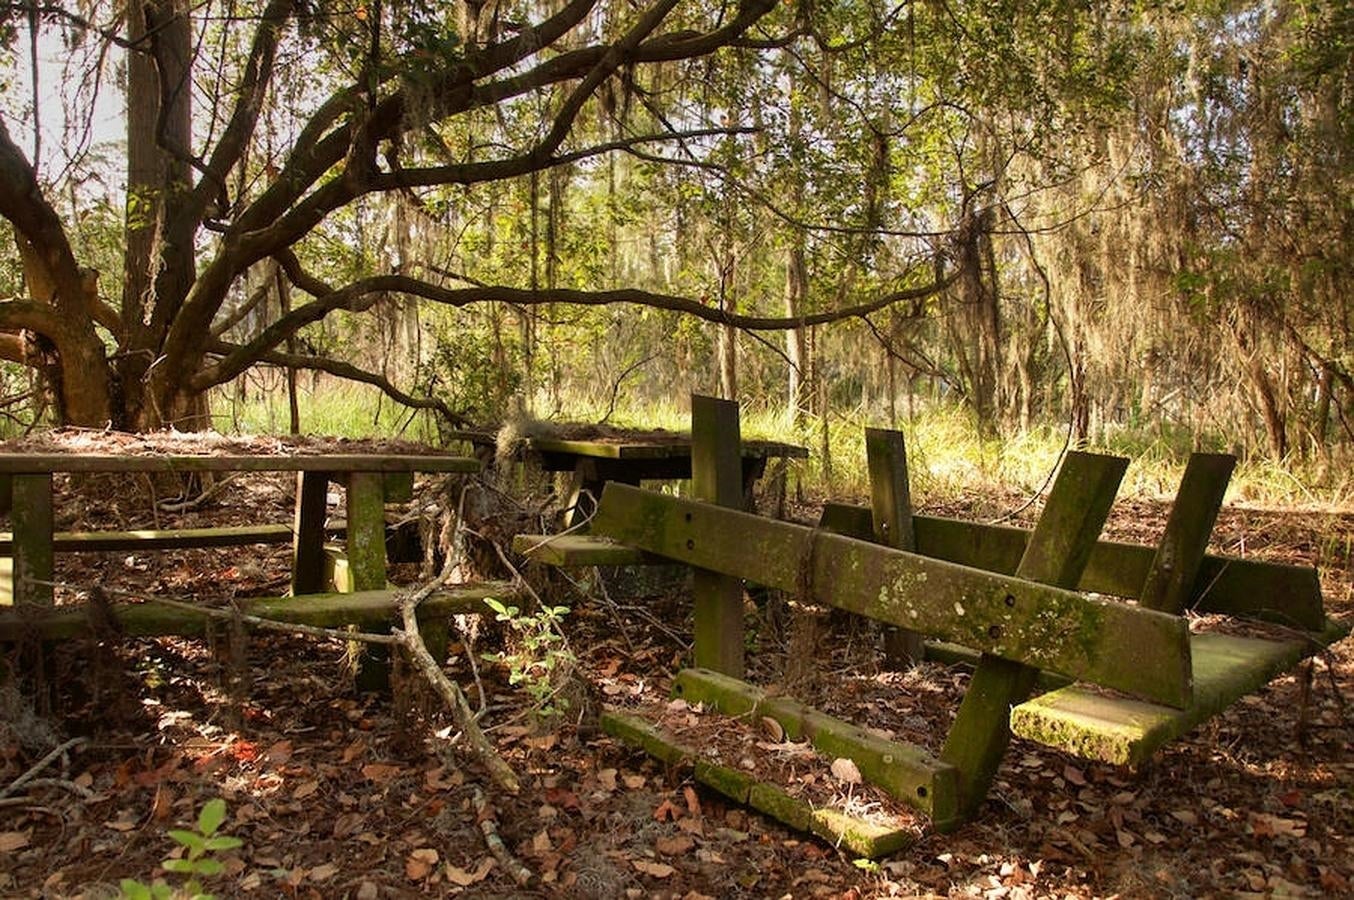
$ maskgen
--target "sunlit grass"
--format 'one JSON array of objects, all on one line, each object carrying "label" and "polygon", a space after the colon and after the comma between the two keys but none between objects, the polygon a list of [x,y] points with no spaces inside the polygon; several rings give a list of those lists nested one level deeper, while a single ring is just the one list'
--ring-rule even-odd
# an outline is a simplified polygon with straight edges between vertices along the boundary
[{"label": "sunlit grass", "polygon": [[[912,500],[917,507],[991,494],[999,489],[1029,494],[1045,489],[1065,447],[1067,434],[1062,426],[1041,426],[999,437],[983,436],[969,411],[957,405],[917,403],[912,416],[900,415],[898,425],[906,439]],[[832,413],[827,424],[827,455],[824,451],[823,421],[807,416],[792,426],[782,407],[746,404],[741,417],[742,436],[798,444],[809,448],[809,459],[791,463],[791,479],[806,498],[863,498],[869,494],[863,429],[889,426],[886,412],[860,409]],[[322,380],[298,393],[302,433],[357,438],[398,438],[438,444],[437,430],[428,416],[399,408],[371,387]],[[1354,505],[1354,483],[1347,460],[1295,459],[1279,464],[1264,457],[1239,462],[1227,495],[1226,503],[1334,510]],[[1190,434],[1152,429],[1119,429],[1099,444],[1084,449],[1127,456],[1131,460],[1119,496],[1169,500],[1175,494],[1194,440]],[[689,400],[677,397],[665,401],[628,405],[623,397],[606,417],[610,404],[583,398],[561,404],[560,420],[605,423],[623,429],[689,431]],[[286,393],[281,384],[241,400],[223,393],[212,400],[217,430],[262,434],[285,434],[289,423]],[[1200,448],[1211,451],[1226,449],[1204,440]]]}]

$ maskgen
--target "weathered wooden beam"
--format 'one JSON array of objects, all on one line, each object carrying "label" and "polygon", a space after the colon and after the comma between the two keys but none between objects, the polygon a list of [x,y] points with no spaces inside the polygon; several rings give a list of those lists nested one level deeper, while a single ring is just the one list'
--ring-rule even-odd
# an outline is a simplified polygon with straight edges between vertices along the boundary
[{"label": "weathered wooden beam", "polygon": [[1179,710],[1134,699],[1109,696],[1077,684],[1039,696],[1014,707],[1009,714],[1013,733],[1082,757],[1122,765],[1140,765],[1165,743],[1182,735],[1248,693],[1252,693],[1326,644],[1348,633],[1348,628],[1332,626],[1320,643],[1305,639],[1273,641],[1209,633],[1192,636],[1194,697],[1187,709]]},{"label": "weathered wooden beam", "polygon": [[856,763],[865,780],[931,817],[936,828],[943,831],[957,824],[958,798],[957,771],[920,747],[885,739],[784,696],[768,696],[766,691],[746,682],[703,669],[685,669],[678,673],[673,685],[673,694],[692,703],[700,703],[732,717],[769,716],[782,726],[788,741],[807,740],[827,757],[847,757]]},{"label": "weathered wooden beam", "polygon": [[[204,636],[219,620],[207,614],[176,606],[148,603],[117,603],[107,606],[108,618],[93,616],[85,605],[36,610],[29,608],[0,611],[0,641],[17,641],[34,637],[53,640],[104,636],[103,625],[111,625],[118,633],[129,636]],[[270,597],[239,600],[238,605],[241,613],[287,623],[335,628],[350,624],[368,632],[387,627],[399,618],[395,605],[396,592],[390,589],[355,593],[312,594],[301,597]],[[516,602],[521,600],[519,589],[507,582],[487,582],[478,584],[449,586],[434,593],[419,606],[420,621],[457,614],[478,614],[490,611],[483,601],[487,598]]]},{"label": "weathered wooden beam", "polygon": [[471,458],[435,455],[403,456],[396,455],[320,454],[288,456],[244,455],[213,455],[120,456],[66,453],[44,454],[0,453],[0,473],[27,474],[62,472],[152,472],[250,471],[393,472],[477,472],[481,463]]},{"label": "weathered wooden beam", "polygon": [[716,762],[644,719],[620,710],[604,709],[600,717],[603,730],[614,737],[643,749],[671,766],[690,770],[695,780],[723,794],[731,800],[751,807],[793,828],[817,835],[836,847],[857,857],[876,858],[898,852],[913,843],[917,836],[915,831],[884,826],[828,808],[817,808],[774,785],[756,780],[747,773]]},{"label": "weathered wooden beam", "polygon": [[[1205,554],[1191,588],[1187,607],[1198,611],[1261,619],[1313,631],[1322,629],[1325,616],[1317,571],[1311,567]],[[1014,573],[1029,538],[1030,530],[940,517],[913,515],[918,554],[1004,574]],[[1077,586],[1078,590],[1131,598],[1139,597],[1156,553],[1151,546],[1099,540]],[[866,540],[872,532],[870,508],[840,504],[826,504],[823,512],[822,527]]]},{"label": "weathered wooden beam", "polygon": [[594,532],[673,560],[799,594],[812,600],[1049,670],[1182,707],[1189,701],[1187,625],[1176,617],[996,573],[986,572],[802,526],[612,483],[607,486],[594,525]]},{"label": "weathered wooden beam", "polygon": [[536,562],[559,567],[626,566],[663,564],[665,560],[600,536],[571,534],[546,535],[520,534],[513,537],[513,551]]},{"label": "weathered wooden beam", "polygon": [[[911,552],[915,552],[915,536],[913,526],[904,435],[900,431],[868,428],[865,434],[867,463],[871,486],[872,536],[876,543]],[[884,655],[886,663],[896,670],[921,661],[924,655],[923,634],[901,627],[886,626],[884,632]]]},{"label": "weathered wooden beam", "polygon": [[[720,507],[739,509],[743,506],[739,411],[738,403],[705,396],[692,395],[692,496]],[[718,570],[698,568],[693,574],[694,633],[693,637],[695,665],[741,678],[744,670],[743,588],[738,578]]]},{"label": "weathered wooden beam", "polygon": [[[1066,454],[1049,496],[1015,573],[1017,577],[1057,587],[1071,587],[1077,583],[1107,517],[1128,462],[1125,458],[1074,452]],[[959,771],[960,807],[967,813],[974,811],[986,796],[1010,740],[1009,709],[1029,697],[1040,668],[985,652],[978,662],[940,756]],[[1156,662],[1179,678],[1183,667],[1185,700],[1189,695],[1187,647],[1175,644],[1177,656]]]},{"label": "weathered wooden beam", "polygon": [[[56,532],[53,537],[54,552],[149,551],[245,546],[255,544],[269,544],[289,542],[294,532],[291,526],[279,524],[177,529],[146,529],[126,531],[88,532]],[[13,546],[12,534],[0,532],[0,554],[10,554]]]},{"label": "weathered wooden beam", "polygon": [[1193,453],[1190,457],[1173,505],[1139,598],[1139,603],[1144,607],[1174,614],[1181,614],[1189,601],[1191,589],[1196,579],[1236,461],[1232,455]]},{"label": "weathered wooden beam", "polygon": [[333,472],[299,472],[296,477],[296,490],[294,515],[292,592],[296,595],[316,593],[323,591],[325,581],[323,550],[325,537],[324,524],[327,513],[327,498],[328,488]]}]

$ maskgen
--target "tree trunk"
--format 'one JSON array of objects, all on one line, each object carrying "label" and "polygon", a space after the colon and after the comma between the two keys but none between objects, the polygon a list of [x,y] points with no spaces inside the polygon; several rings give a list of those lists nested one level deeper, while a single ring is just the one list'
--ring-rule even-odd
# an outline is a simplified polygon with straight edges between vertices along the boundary
[{"label": "tree trunk", "polygon": [[[785,340],[787,363],[787,421],[793,428],[799,422],[804,406],[803,398],[804,368],[807,362],[805,331],[802,327],[785,331]],[[787,273],[785,299],[785,313],[788,318],[803,316],[807,289],[807,269],[803,236],[799,233],[789,247],[787,257]]]}]

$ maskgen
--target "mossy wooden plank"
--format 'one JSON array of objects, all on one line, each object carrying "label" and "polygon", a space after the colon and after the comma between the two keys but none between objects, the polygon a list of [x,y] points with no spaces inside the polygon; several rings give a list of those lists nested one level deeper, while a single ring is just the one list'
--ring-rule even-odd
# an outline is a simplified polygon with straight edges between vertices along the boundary
[{"label": "mossy wooden plank", "polygon": [[[241,613],[282,622],[327,627],[351,625],[370,631],[396,621],[395,593],[392,589],[354,593],[314,594],[298,597],[251,598],[237,601]],[[221,627],[220,620],[192,610],[147,602],[111,604],[108,608],[117,630],[128,636],[176,635],[201,637],[212,626]],[[43,611],[14,608],[0,613],[0,641],[14,641],[30,636],[52,639],[98,636],[86,605],[59,607]],[[420,620],[455,614],[476,614],[490,611],[483,601],[491,597],[505,602],[520,600],[520,591],[508,582],[489,582],[454,586],[438,590],[419,606]]]},{"label": "mossy wooden plank", "polygon": [[917,746],[889,740],[786,697],[768,697],[762,688],[706,669],[684,669],[674,679],[673,694],[692,703],[702,703],[725,715],[736,717],[769,716],[781,725],[790,741],[806,740],[826,756],[852,758],[865,779],[898,799],[931,816],[937,829],[944,831],[957,821],[957,783],[954,769]]},{"label": "mossy wooden plank", "polygon": [[1188,702],[1187,625],[1177,617],[888,548],[819,530],[613,483],[607,486],[593,531],[664,557],[796,593],[805,589],[813,600],[1072,677],[1112,687],[1172,705],[1184,706]]},{"label": "mossy wooden plank", "polygon": [[[576,456],[603,459],[638,460],[682,458],[692,454],[692,441],[677,434],[673,439],[665,441],[623,441],[573,440],[542,437],[530,438],[529,443],[530,448],[541,453]],[[739,443],[740,456],[754,458],[808,458],[808,449],[801,446],[773,441],[751,440]]]},{"label": "mossy wooden plank", "polygon": [[[1310,567],[1206,554],[1190,589],[1187,607],[1198,611],[1261,619],[1313,631],[1322,628],[1325,617],[1317,571]],[[1013,574],[1031,534],[1027,529],[921,515],[913,515],[918,554],[1004,574]],[[1076,588],[1080,590],[1137,599],[1141,593],[1156,551],[1149,546],[1101,540],[1097,543]],[[823,510],[822,527],[846,535],[867,540],[871,533],[871,515],[868,507],[828,503]]]},{"label": "mossy wooden plank", "polygon": [[696,749],[682,744],[665,731],[642,717],[614,708],[604,708],[599,721],[604,732],[672,766],[689,767],[697,781],[738,803],[746,805],[791,827],[818,836],[855,856],[874,858],[898,852],[916,839],[915,832],[880,825],[836,810],[813,807],[805,801],[792,796],[777,786],[757,780],[747,773],[713,761]]},{"label": "mossy wooden plank", "polygon": [[[871,488],[872,536],[876,543],[915,553],[915,536],[912,518],[905,443],[902,431],[867,428],[865,434],[867,461]],[[896,671],[920,661],[924,656],[923,634],[896,626],[885,626],[883,638],[885,663]]]},{"label": "mossy wooden plank", "polygon": [[1319,644],[1306,640],[1274,641],[1209,633],[1192,636],[1194,699],[1188,708],[1180,710],[1129,698],[1111,696],[1076,684],[1026,701],[1010,710],[1010,722],[1014,734],[1083,757],[1121,765],[1138,765],[1146,761],[1162,744],[1182,735],[1248,693],[1254,692],[1316,650]]},{"label": "mossy wooden plank", "polygon": [[[736,402],[697,395],[692,395],[692,496],[710,504],[737,509],[742,507],[744,498],[740,453],[739,407]],[[726,572],[698,567],[693,574],[693,654],[696,665],[741,678],[744,671],[743,587],[739,579]]]},{"label": "mossy wooden plank", "polygon": [[[352,588],[357,592],[380,590],[386,586],[387,570],[384,517],[384,476],[376,472],[350,472],[347,476],[347,538],[345,548]],[[390,682],[390,659],[388,650],[385,646],[353,643],[349,648],[357,661],[355,680],[359,692],[388,691]]]},{"label": "mossy wooden plank", "polygon": [[[1107,517],[1128,462],[1124,458],[1071,451],[1064,458],[1044,508],[1015,573],[1020,577],[1059,587],[1075,586]],[[941,758],[959,771],[960,809],[966,814],[973,813],[987,794],[1010,740],[1009,709],[1027,698],[1040,671],[1036,667],[984,652],[973,672],[960,707],[941,752]],[[1188,649],[1180,649],[1178,658],[1161,661],[1171,672],[1188,674]]]},{"label": "mossy wooden plank", "polygon": [[[144,551],[243,546],[255,544],[283,543],[291,540],[293,532],[291,526],[278,524],[179,529],[147,529],[124,531],[86,532],[58,532],[52,537],[55,552]],[[0,555],[11,552],[13,544],[11,534],[0,532]]]},{"label": "mossy wooden plank", "polygon": [[13,531],[12,540],[12,594],[15,605],[51,606],[54,601],[54,544],[53,480],[51,474],[15,474],[12,479],[12,494],[14,507],[11,513]]},{"label": "mossy wooden plank", "polygon": [[1186,608],[1237,458],[1228,454],[1192,453],[1189,459],[1164,530],[1138,599],[1141,606],[1179,615]]},{"label": "mossy wooden plank", "polygon": [[287,456],[241,455],[212,455],[121,456],[86,454],[38,454],[0,453],[0,473],[24,474],[63,472],[152,472],[242,471],[403,472],[477,472],[481,463],[471,458],[435,455],[402,456],[398,455],[326,454]]},{"label": "mossy wooden plank", "polygon": [[600,536],[574,534],[546,535],[519,534],[513,538],[513,550],[536,562],[559,567],[619,566],[663,564],[665,560]]}]

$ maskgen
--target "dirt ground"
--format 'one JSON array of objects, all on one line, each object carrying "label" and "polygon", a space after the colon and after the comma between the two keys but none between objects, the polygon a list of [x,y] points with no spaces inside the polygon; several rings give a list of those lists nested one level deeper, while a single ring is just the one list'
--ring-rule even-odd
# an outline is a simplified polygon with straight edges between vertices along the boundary
[{"label": "dirt ground", "polygon": [[[1350,894],[1354,871],[1354,724],[1347,701],[1354,683],[1354,641],[1345,640],[1314,661],[1309,696],[1297,674],[1288,674],[1161,752],[1141,772],[1088,763],[1021,740],[1013,741],[993,791],[976,820],[950,835],[922,831],[913,847],[877,863],[858,865],[823,842],[741,809],[598,731],[597,704],[664,704],[671,677],[689,656],[690,604],[681,578],[587,574],[588,595],[553,576],[549,600],[571,606],[562,626],[577,665],[561,717],[541,722],[505,664],[483,656],[515,648],[502,626],[486,621],[455,639],[445,669],[466,688],[493,743],[525,782],[516,798],[492,790],[482,771],[451,745],[450,720],[408,675],[397,671],[394,696],[352,694],[343,642],[257,633],[244,640],[116,639],[63,645],[54,663],[56,690],[0,690],[0,792],[65,739],[83,738],[32,783],[0,799],[0,897],[112,897],[123,877],[150,882],[175,847],[168,830],[191,828],[206,801],[221,796],[229,811],[220,832],[240,839],[241,847],[215,853],[225,871],[208,882],[218,897],[562,896],[589,897],[1177,896],[1334,896]],[[860,621],[796,610],[781,598],[747,599],[751,679],[792,689],[795,696],[840,716],[938,748],[967,681],[965,672],[928,663],[899,674],[880,669],[877,629]],[[58,557],[61,603],[97,584],[116,599],[152,591],[209,602],[284,591],[290,555],[286,546],[139,555],[108,553]],[[291,480],[251,476],[217,492],[201,509],[175,516],[149,512],[150,496],[173,496],[172,484],[133,490],[112,478],[62,482],[58,529],[288,522]],[[1214,551],[1319,565],[1329,613],[1346,622],[1354,618],[1353,515],[1317,511],[1228,508],[1215,531]],[[1107,537],[1151,543],[1165,522],[1165,505],[1132,500],[1117,503]],[[987,493],[928,511],[985,518],[1024,499]],[[487,821],[535,880],[522,888],[490,851],[480,822]],[[794,770],[830,782],[830,760],[803,757]]]}]

